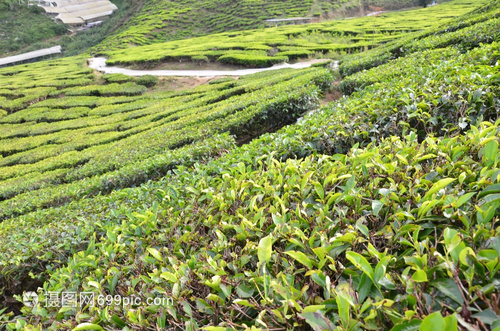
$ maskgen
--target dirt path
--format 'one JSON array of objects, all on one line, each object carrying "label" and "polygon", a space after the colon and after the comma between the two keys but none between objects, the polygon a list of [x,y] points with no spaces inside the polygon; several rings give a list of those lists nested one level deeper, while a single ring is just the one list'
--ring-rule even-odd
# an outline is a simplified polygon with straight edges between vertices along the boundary
[{"label": "dirt path", "polygon": [[88,67],[104,73],[121,73],[130,76],[141,76],[145,75],[166,76],[177,76],[200,77],[229,76],[239,76],[257,73],[260,72],[272,70],[277,70],[286,68],[301,69],[309,67],[313,64],[316,63],[328,61],[323,59],[314,60],[292,64],[284,64],[276,65],[270,68],[254,69],[226,70],[137,70],[115,67],[106,67],[106,59],[101,57],[87,59]]}]

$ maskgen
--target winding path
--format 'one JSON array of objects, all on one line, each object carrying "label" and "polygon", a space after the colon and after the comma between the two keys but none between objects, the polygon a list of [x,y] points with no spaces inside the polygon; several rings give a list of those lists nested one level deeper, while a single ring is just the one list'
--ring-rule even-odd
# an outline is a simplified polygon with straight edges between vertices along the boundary
[{"label": "winding path", "polygon": [[302,62],[293,64],[289,64],[285,63],[267,68],[257,69],[223,70],[135,70],[123,68],[106,66],[106,58],[100,57],[88,59],[88,67],[107,74],[116,73],[121,73],[130,76],[141,76],[145,75],[166,76],[177,76],[200,77],[231,76],[241,76],[266,71],[283,69],[286,68],[301,69],[309,67],[315,63],[327,61],[328,60],[314,60],[306,62]]}]

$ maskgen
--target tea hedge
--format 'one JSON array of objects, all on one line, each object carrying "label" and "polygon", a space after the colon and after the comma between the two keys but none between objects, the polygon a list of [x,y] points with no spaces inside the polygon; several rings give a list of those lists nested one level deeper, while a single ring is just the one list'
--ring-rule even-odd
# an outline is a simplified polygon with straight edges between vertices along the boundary
[{"label": "tea hedge", "polygon": [[[259,134],[264,130],[273,130],[296,119],[303,113],[317,106],[319,89],[327,89],[331,82],[331,76],[326,69],[310,69],[299,71],[286,71],[242,79],[232,89],[227,85],[211,85],[191,91],[196,97],[189,95],[157,99],[143,95],[133,102],[95,106],[102,96],[78,96],[82,94],[94,94],[103,95],[119,93],[129,95],[139,87],[142,93],[146,87],[132,83],[100,85],[92,85],[64,90],[66,97],[52,98],[40,102],[22,112],[40,119],[42,115],[36,110],[85,105],[91,110],[80,114],[86,117],[52,123],[40,123],[27,126],[15,124],[4,126],[3,137],[0,141],[0,152],[3,157],[0,161],[0,218],[4,219],[42,208],[64,204],[72,199],[109,192],[114,189],[141,184],[140,182],[124,180],[114,181],[110,184],[104,179],[126,167],[131,171],[157,154],[197,142],[220,132],[229,131],[239,137],[252,137]],[[147,174],[146,179],[161,177],[162,171]],[[20,117],[16,113],[4,119],[16,122]],[[29,177],[29,181],[16,179]]]},{"label": "tea hedge", "polygon": [[416,52],[405,57],[399,58],[371,69],[358,72],[343,79],[340,85],[341,90],[344,94],[349,95],[358,90],[376,83],[410,75],[420,75],[429,67],[433,67],[437,62],[438,66],[441,60],[454,60],[461,53],[455,48],[445,48],[443,49],[434,49],[421,52]]},{"label": "tea hedge", "polygon": [[[97,222],[90,226],[95,236],[84,250],[70,258],[67,265],[55,270],[44,286],[44,292],[89,291],[99,295],[139,296],[144,302],[149,298],[168,296],[174,300],[171,305],[125,306],[108,299],[107,307],[86,307],[61,310],[41,307],[22,309],[32,316],[29,322],[47,329],[98,327],[138,328],[159,327],[198,328],[251,326],[267,329],[277,327],[334,329],[334,325],[355,329],[408,328],[426,330],[445,330],[442,321],[470,328],[477,324],[497,327],[496,300],[500,252],[497,210],[500,204],[496,195],[500,179],[498,145],[500,141],[500,123],[485,122],[462,135],[443,139],[429,137],[419,144],[417,134],[411,133],[402,139],[393,137],[363,148],[353,148],[345,155],[319,155],[281,162],[271,154],[253,158],[251,150],[239,155],[243,160],[228,168],[228,160],[195,168],[195,172],[178,170],[175,177],[118,195],[118,199],[143,199],[153,206],[148,210],[132,214],[115,202],[110,221]],[[6,325],[10,329],[28,326],[22,319]],[[41,291],[41,300],[47,299]]]},{"label": "tea hedge", "polygon": [[246,66],[261,67],[269,67],[275,64],[286,62],[288,62],[288,56],[272,56],[274,57],[266,56],[262,56],[242,54],[227,54],[219,57],[218,60],[219,62],[229,64],[237,64]]},{"label": "tea hedge", "polygon": [[[39,305],[21,308],[22,314],[0,313],[0,328],[11,330],[194,329],[291,329],[496,330],[500,327],[499,296],[500,245],[499,220],[500,155],[499,84],[499,44],[495,43],[433,50],[440,43],[432,43],[403,58],[347,78],[341,86],[349,95],[322,108],[273,134],[265,134],[238,148],[228,132],[242,139],[257,128],[275,129],[317,106],[319,91],[330,87],[332,76],[323,69],[264,73],[177,92],[151,93],[133,97],[96,97],[90,111],[105,107],[80,119],[34,124],[51,106],[52,99],[72,90],[60,86],[44,101],[46,109],[33,104],[30,126],[22,125],[20,116],[2,124],[2,162],[18,164],[0,173],[4,181],[0,193],[11,198],[0,203],[5,219],[0,225],[0,292],[9,299],[26,285],[42,281]],[[91,292],[107,299],[99,307],[43,307],[48,293]],[[10,87],[7,94],[22,97],[18,90],[37,86],[23,69],[1,71],[0,88]],[[124,305],[113,296],[172,299],[161,305]],[[65,145],[73,149],[69,158],[44,158]],[[101,151],[99,161],[80,159],[82,150]],[[145,142],[144,155],[133,149],[134,141]],[[100,145],[79,150],[92,136]],[[98,85],[93,77],[85,76],[90,85]],[[175,147],[163,149],[164,138]],[[64,169],[81,165],[68,175]],[[130,185],[139,187],[110,192]],[[45,163],[28,163],[40,157]],[[148,105],[135,109],[134,103]]]},{"label": "tea hedge", "polygon": [[152,87],[158,84],[158,77],[150,75],[143,75],[145,76],[138,77],[136,80],[136,82],[140,85],[142,85],[148,87]]},{"label": "tea hedge", "polygon": [[500,17],[500,2],[496,0],[466,15],[458,17],[452,21],[429,30],[406,36],[400,39],[389,43],[383,46],[364,53],[359,56],[348,56],[342,59],[339,69],[342,76],[346,77],[360,71],[381,65],[388,62],[389,60],[408,55],[413,52],[428,49],[442,48],[450,46],[456,47],[463,52],[478,46],[482,43],[489,43],[498,39],[498,17]]},{"label": "tea hedge", "polygon": [[[169,176],[159,182],[145,183],[142,187],[29,214],[3,222],[0,226],[0,239],[8,243],[14,226],[18,245],[4,245],[3,281],[11,284],[29,269],[49,276],[43,288],[47,291],[93,291],[97,294],[135,295],[140,297],[167,296],[175,299],[173,306],[127,307],[112,304],[106,309],[53,310],[42,307],[24,310],[31,321],[19,317],[6,326],[13,329],[36,323],[45,329],[99,327],[123,328],[172,327],[186,328],[207,327],[293,327],[331,328],[335,325],[356,328],[429,328],[427,324],[482,325],[494,329],[498,323],[495,302],[498,292],[498,201],[496,193],[500,172],[498,154],[499,133],[498,112],[498,44],[492,43],[459,55],[451,49],[446,58],[420,62],[415,75],[397,76],[405,58],[380,68],[380,80],[272,135],[267,134],[214,160],[170,170]],[[258,90],[258,79],[269,80],[269,72],[227,83],[230,89]],[[32,241],[23,239],[37,221],[45,225]],[[58,232],[77,228],[77,237],[59,237]],[[126,173],[117,173],[113,180],[127,177]],[[55,256],[64,260],[72,256],[63,266]],[[432,138],[433,133],[446,138]]]}]

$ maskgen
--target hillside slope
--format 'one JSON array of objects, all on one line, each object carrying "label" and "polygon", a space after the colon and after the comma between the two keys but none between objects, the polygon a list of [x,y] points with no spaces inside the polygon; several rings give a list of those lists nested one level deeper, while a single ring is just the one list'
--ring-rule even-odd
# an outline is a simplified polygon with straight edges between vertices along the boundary
[{"label": "hillside slope", "polygon": [[201,65],[211,62],[217,62],[250,66],[270,66],[276,63],[310,57],[338,57],[346,53],[356,53],[398,39],[409,32],[420,31],[433,26],[438,22],[444,24],[461,15],[468,13],[488,1],[480,0],[472,3],[467,0],[457,0],[429,8],[386,13],[376,17],[365,17],[348,20],[337,20],[320,23],[221,33],[198,38],[160,43],[144,46],[107,51],[103,52],[109,59],[107,64],[154,66],[165,62],[175,66],[175,62],[193,62]]},{"label": "hillside slope", "polygon": [[130,45],[142,45],[189,38],[220,32],[252,29],[263,27],[265,19],[304,16],[311,16],[327,18],[357,15],[364,15],[373,6],[390,10],[415,6],[417,0],[401,0],[397,1],[379,0],[309,0],[305,1],[291,0],[255,1],[241,0],[237,1],[215,0],[208,1],[192,0],[182,2],[166,0],[143,1],[113,0],[119,9],[115,14],[100,27],[78,33],[70,37],[66,33],[66,26],[54,23],[34,7],[28,8],[23,5],[18,5],[17,1],[1,0],[0,5],[0,44],[0,56],[4,57],[17,53],[44,48],[57,44],[62,45],[66,55],[74,55],[79,54],[100,43],[96,50],[105,50],[128,47]]},{"label": "hillside slope", "polygon": [[67,32],[65,26],[55,23],[49,18],[34,8],[16,7],[11,11],[8,6],[3,6],[0,2],[0,57],[5,57],[19,51],[28,51],[45,48],[46,44],[37,45],[39,42],[59,36],[63,35]]},{"label": "hillside slope", "polygon": [[[495,27],[500,1],[496,0],[489,7],[405,43],[411,51],[398,53],[399,59],[382,58],[384,64],[371,62],[372,68],[347,78],[351,94],[272,134],[266,134],[238,148],[226,133],[186,152],[186,157],[160,181],[151,181],[137,187],[11,218],[0,224],[0,269],[5,290],[28,282],[28,274],[42,275],[39,306],[21,308],[24,316],[0,315],[0,324],[11,330],[92,330],[115,329],[257,330],[274,329],[337,330],[498,330],[500,323],[498,299],[500,295],[500,152],[499,36]],[[92,292],[96,297],[95,305],[43,307],[46,300],[62,292]],[[249,94],[236,94],[234,108],[253,96],[252,87],[265,85],[276,73],[245,77],[243,85]],[[298,102],[278,93],[272,98],[256,98],[281,115]],[[99,87],[71,89],[71,93],[108,90],[104,84]],[[208,86],[199,89],[217,96],[227,90]],[[207,147],[210,153],[196,153],[200,160],[188,156]],[[157,169],[155,162],[146,162],[145,169]],[[18,72],[11,76],[22,81],[25,74]],[[353,55],[343,68],[357,63]],[[307,71],[294,73],[298,77],[315,73]],[[86,193],[75,186],[69,193]],[[319,73],[319,78],[329,76],[321,68]],[[221,126],[232,117],[221,117]],[[232,83],[224,79],[213,85]],[[174,159],[168,153],[163,161]],[[155,304],[142,304],[157,298]],[[123,177],[119,174],[108,184]],[[266,123],[265,112],[260,126]],[[32,203],[40,200],[22,199]]]},{"label": "hillside slope", "polygon": [[17,54],[50,47],[56,45],[61,45],[66,56],[76,55],[86,51],[90,47],[94,46],[111,34],[123,24],[136,12],[140,10],[143,1],[113,0],[119,9],[107,20],[98,28],[82,31],[76,34],[71,34],[68,30],[70,27],[60,23],[56,23],[40,9],[34,6],[28,8],[23,2],[20,6],[17,1],[8,1],[12,6],[6,5],[7,1],[0,1],[0,37],[0,57],[5,57]]},{"label": "hillside slope", "polygon": [[225,0],[213,0],[207,1],[191,0],[180,2],[168,0],[154,0],[147,3],[138,14],[125,24],[120,33],[112,35],[99,46],[97,50],[125,48],[131,45],[143,45],[189,38],[227,31],[255,29],[265,26],[264,20],[274,18],[299,17],[317,15],[331,16],[340,15],[352,12],[354,8],[364,13],[363,8],[367,8],[372,4],[390,9],[410,7],[417,3],[413,0],[401,0],[397,1],[377,0],[308,0],[304,1],[292,0],[285,1],[281,0],[262,1],[246,0],[231,1]]}]

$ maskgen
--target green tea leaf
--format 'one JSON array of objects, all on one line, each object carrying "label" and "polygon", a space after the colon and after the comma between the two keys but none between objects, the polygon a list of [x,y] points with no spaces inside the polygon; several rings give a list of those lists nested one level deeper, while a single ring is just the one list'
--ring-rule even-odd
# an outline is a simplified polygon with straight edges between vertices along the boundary
[{"label": "green tea leaf", "polygon": [[157,250],[153,248],[147,248],[147,251],[156,259],[161,262],[163,261],[163,258],[160,252]]},{"label": "green tea leaf", "polygon": [[435,183],[434,184],[424,197],[424,200],[428,200],[432,195],[456,180],[457,179],[451,178],[444,178]]},{"label": "green tea leaf", "polygon": [[374,273],[373,269],[370,264],[366,259],[366,258],[359,254],[355,252],[350,251],[345,253],[348,260],[352,262],[356,267],[360,269],[373,281],[374,279]]},{"label": "green tea leaf", "polygon": [[290,256],[302,264],[306,266],[310,269],[313,269],[313,263],[304,253],[297,251],[287,251],[284,253]]},{"label": "green tea leaf", "polygon": [[478,197],[481,198],[484,196],[491,194],[500,193],[500,184],[494,184],[487,187],[479,193]]},{"label": "green tea leaf", "polygon": [[455,204],[455,207],[458,208],[468,201],[477,193],[474,192],[469,193],[465,194],[458,199]]},{"label": "green tea leaf", "polygon": [[89,323],[83,323],[81,324],[80,324],[72,330],[74,331],[87,330],[97,330],[99,331],[104,329],[100,326],[95,324]]},{"label": "green tea leaf", "polygon": [[317,182],[315,184],[314,182],[314,187],[316,192],[322,201],[324,198],[324,190],[321,184]]},{"label": "green tea leaf", "polygon": [[254,292],[254,288],[251,287],[243,283],[236,288],[237,295],[238,294],[240,297],[245,298],[251,298]]},{"label": "green tea leaf", "polygon": [[500,202],[500,193],[496,194],[491,194],[480,200],[478,204],[481,207],[488,204],[498,202]]},{"label": "green tea leaf", "polygon": [[498,142],[495,140],[491,140],[493,141],[488,142],[483,149],[483,158],[487,166],[491,165],[495,162],[498,152]]},{"label": "green tea leaf", "polygon": [[123,328],[126,326],[126,323],[119,317],[117,315],[113,315],[111,318],[111,319],[118,327]]},{"label": "green tea leaf", "polygon": [[414,320],[408,321],[406,321],[393,327],[390,331],[417,331],[419,328],[422,322],[421,320],[415,319]]},{"label": "green tea leaf", "polygon": [[441,279],[437,280],[434,280],[430,285],[435,287],[445,295],[459,304],[463,304],[463,298],[460,291],[455,282],[451,279]]},{"label": "green tea leaf", "polygon": [[378,215],[380,211],[384,205],[380,200],[373,200],[372,203],[372,211],[374,216],[378,216]]},{"label": "green tea leaf", "polygon": [[446,331],[453,331],[458,330],[457,326],[458,322],[456,316],[456,314],[452,314],[454,315],[450,315],[444,318],[444,324],[445,322],[444,329]]},{"label": "green tea leaf", "polygon": [[298,316],[304,319],[311,327],[314,331],[324,331],[326,330],[331,331],[335,330],[335,328],[331,321],[326,317],[322,311],[317,311],[313,312],[305,312],[301,314],[298,314]]},{"label": "green tea leaf", "polygon": [[272,252],[272,240],[271,236],[266,236],[259,241],[258,250],[258,258],[260,263],[266,263],[270,260]]},{"label": "green tea leaf", "polygon": [[428,281],[427,275],[425,271],[423,270],[418,270],[413,274],[412,279],[416,282],[424,282]]},{"label": "green tea leaf", "polygon": [[445,327],[445,322],[443,317],[442,317],[440,312],[438,311],[427,316],[422,322],[420,326],[420,331],[444,331]]},{"label": "green tea leaf", "polygon": [[176,283],[178,280],[175,274],[174,274],[170,272],[164,272],[159,276],[162,278],[172,283]]},{"label": "green tea leaf", "polygon": [[236,304],[249,307],[254,308],[255,308],[255,305],[251,303],[247,300],[239,299],[235,299],[234,302]]}]

